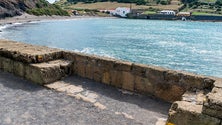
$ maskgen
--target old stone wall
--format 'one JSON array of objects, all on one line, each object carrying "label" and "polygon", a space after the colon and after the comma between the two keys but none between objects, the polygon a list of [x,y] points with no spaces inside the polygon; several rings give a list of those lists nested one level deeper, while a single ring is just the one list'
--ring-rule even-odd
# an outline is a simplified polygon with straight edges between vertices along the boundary
[{"label": "old stone wall", "polygon": [[211,90],[213,86],[214,80],[208,77],[177,71],[167,69],[159,67],[152,66],[134,63],[107,58],[78,53],[65,51],[63,55],[65,59],[73,61],[73,67],[72,67],[74,75],[76,75],[87,78],[113,86],[131,91],[154,96],[162,99],[169,102],[173,102],[181,99],[183,94],[187,91],[193,91],[197,90],[207,89]]},{"label": "old stone wall", "polygon": [[0,69],[17,75],[41,85],[54,82],[70,74],[76,75],[119,88],[134,92],[153,96],[173,103],[169,111],[169,116],[166,125],[222,125],[222,79],[218,78],[203,76],[159,67],[146,65],[113,59],[74,52],[66,51],[45,47],[37,46],[11,41],[0,40]]}]

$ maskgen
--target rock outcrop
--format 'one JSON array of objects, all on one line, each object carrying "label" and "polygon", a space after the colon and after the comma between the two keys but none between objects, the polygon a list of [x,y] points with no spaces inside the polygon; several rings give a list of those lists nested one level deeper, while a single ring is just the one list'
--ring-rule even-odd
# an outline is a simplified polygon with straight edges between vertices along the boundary
[{"label": "rock outcrop", "polygon": [[28,9],[34,8],[40,6],[38,5],[42,3],[46,4],[50,4],[44,0],[0,0],[0,18],[11,17],[18,15],[20,15]]}]

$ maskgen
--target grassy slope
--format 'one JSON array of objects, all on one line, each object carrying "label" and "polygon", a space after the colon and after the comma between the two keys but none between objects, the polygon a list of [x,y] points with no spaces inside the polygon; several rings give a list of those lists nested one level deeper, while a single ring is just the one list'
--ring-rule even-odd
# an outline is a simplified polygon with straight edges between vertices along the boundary
[{"label": "grassy slope", "polygon": [[42,15],[49,15],[49,16],[53,15],[68,16],[69,16],[68,12],[64,10],[59,6],[57,5],[51,4],[45,0],[39,0],[35,3],[35,7],[31,8],[25,11],[27,12],[27,13],[39,16]]},{"label": "grassy slope", "polygon": [[209,3],[205,5],[200,5],[198,6],[196,5],[192,7],[189,6],[182,11],[188,11],[193,13],[193,15],[213,15],[220,16],[222,15],[222,11],[218,11],[218,8],[215,6],[213,6],[209,5],[216,2],[216,0],[199,0],[199,2],[205,3]]},{"label": "grassy slope", "polygon": [[[57,3],[57,4],[61,6],[65,9],[100,9],[98,10],[103,9],[114,9],[118,7],[130,7],[130,4],[129,3],[125,3],[109,2],[100,2],[88,4],[83,3],[71,4],[63,4],[67,1],[65,0],[61,0],[61,1]],[[163,9],[177,10],[178,8],[182,6],[180,3],[176,2],[172,2],[172,4],[168,5],[152,5],[148,6],[144,5],[140,5],[132,4],[132,8],[135,9],[146,9],[153,8],[162,10]],[[176,1],[178,0],[174,0],[172,1]]]},{"label": "grassy slope", "polygon": [[[71,4],[65,4],[66,0],[59,0],[61,1],[56,4],[60,5],[63,8],[68,10],[77,9],[99,9],[97,10],[106,9],[114,9],[118,7],[130,7],[130,4],[126,3],[108,2],[100,2],[88,4],[83,3]],[[147,13],[152,13],[157,10],[166,10],[164,9],[171,10],[178,10],[183,4],[179,1],[181,0],[172,0],[170,5],[155,5],[154,3],[150,3],[152,4],[148,6],[144,5],[140,5],[132,4],[132,8],[135,9],[146,9],[148,10]],[[208,5],[201,5],[196,8],[190,7],[185,8],[183,11],[187,11],[195,13],[193,14],[195,15],[221,15],[222,13],[222,11],[217,11],[218,8],[213,7],[213,8]],[[200,2],[207,3],[213,3],[217,1],[215,0],[199,0]],[[153,10],[149,9],[152,8],[153,8]],[[153,0],[148,0],[151,1]]]}]

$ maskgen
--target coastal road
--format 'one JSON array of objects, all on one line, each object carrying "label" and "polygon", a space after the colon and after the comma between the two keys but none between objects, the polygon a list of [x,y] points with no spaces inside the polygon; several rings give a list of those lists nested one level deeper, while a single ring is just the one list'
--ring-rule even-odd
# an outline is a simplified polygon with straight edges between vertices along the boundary
[{"label": "coastal road", "polygon": [[59,82],[67,83],[83,88],[78,94],[88,97],[94,100],[94,102],[90,101],[87,101],[87,99],[79,99],[68,95],[64,92],[59,92],[33,83],[8,73],[4,72],[0,70],[0,125],[71,125],[154,125],[162,121],[167,118],[167,114],[170,104],[161,101],[153,98],[132,93],[114,88],[107,85],[94,82],[90,80],[74,76],[66,78]]}]

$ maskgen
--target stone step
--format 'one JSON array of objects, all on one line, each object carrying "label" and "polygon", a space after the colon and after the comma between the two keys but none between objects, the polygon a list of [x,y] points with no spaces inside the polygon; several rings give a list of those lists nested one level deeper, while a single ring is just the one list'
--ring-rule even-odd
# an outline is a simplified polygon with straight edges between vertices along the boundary
[{"label": "stone step", "polygon": [[221,125],[220,123],[220,119],[215,118],[204,114],[202,112],[203,105],[198,105],[192,102],[182,101],[177,101],[173,103],[169,111],[169,116],[167,121],[167,125]]},{"label": "stone step", "polygon": [[24,43],[11,41],[5,40],[0,40],[0,56],[12,59],[13,60],[25,63],[36,63],[45,62],[53,60],[62,58],[62,56],[63,52],[61,50],[53,48],[50,48],[42,46],[32,45]]},{"label": "stone step", "polygon": [[0,55],[0,69],[2,69],[5,71],[9,72],[27,79],[34,82],[42,85],[48,83],[54,82],[66,76],[71,74],[71,70],[72,62],[67,60],[59,59],[57,60],[40,63],[36,63],[28,64],[16,61],[13,60],[8,58],[2,57]]},{"label": "stone step", "polygon": [[[206,101],[204,102],[203,109],[203,113],[213,117],[216,117],[222,119],[222,88],[218,87],[214,87],[212,91],[208,94],[207,95]],[[220,82],[221,82],[222,85],[222,81],[217,81]]]},{"label": "stone step", "polygon": [[182,101],[185,101],[190,102],[197,105],[203,105],[204,101],[206,101],[206,92],[205,92],[202,90],[197,90],[196,92],[190,91],[185,92],[182,96]]},{"label": "stone step", "polygon": [[43,63],[31,64],[26,68],[25,73],[25,78],[32,81],[40,84],[44,84],[54,82],[61,79],[62,78],[71,74],[71,66],[72,62],[67,60],[56,60],[54,61],[45,62]]}]

